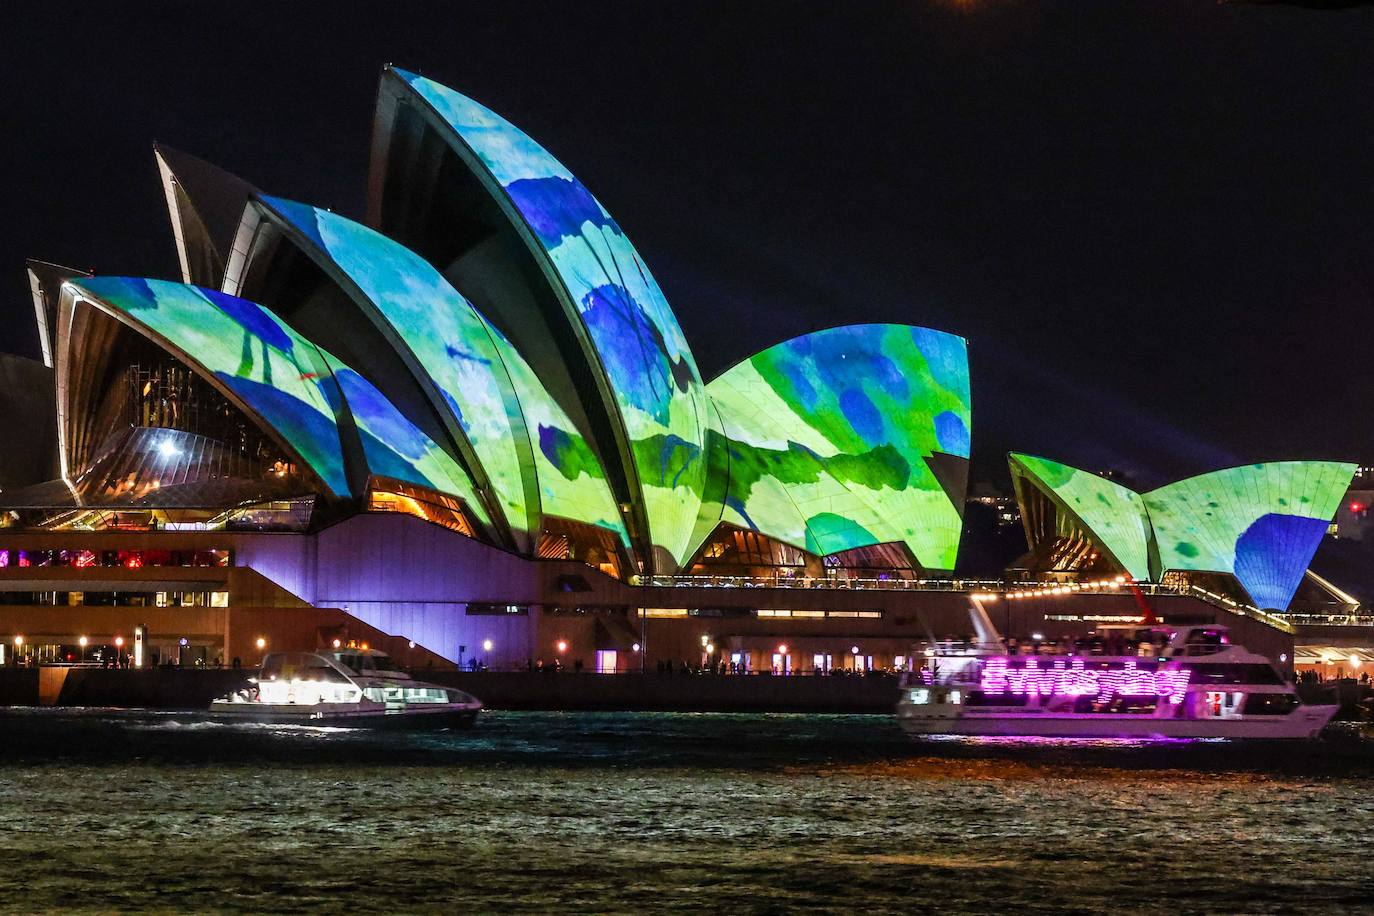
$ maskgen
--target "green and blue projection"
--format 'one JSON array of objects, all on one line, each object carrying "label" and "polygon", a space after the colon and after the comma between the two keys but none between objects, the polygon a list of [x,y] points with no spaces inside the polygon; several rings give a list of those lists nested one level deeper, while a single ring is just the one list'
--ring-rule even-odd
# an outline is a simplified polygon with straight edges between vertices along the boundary
[{"label": "green and blue projection", "polygon": [[618,224],[573,174],[528,136],[500,116],[459,93],[423,77],[397,69],[396,74],[423,100],[466,146],[468,165],[497,187],[519,218],[536,253],[553,270],[580,339],[588,343],[614,397],[614,405],[638,485],[653,544],[681,563],[686,560],[702,501],[706,475],[707,406],[703,383],[680,326],[657,282]]},{"label": "green and blue projection", "polygon": [[966,344],[961,337],[913,326],[879,324],[841,327],[809,334],[777,345],[743,361],[708,384],[707,392],[720,417],[725,447],[711,452],[726,464],[722,520],[821,555],[887,542],[903,542],[924,569],[946,571],[954,567],[960,536],[971,432],[970,388]]},{"label": "green and blue projection", "polygon": [[[338,286],[376,344],[396,354],[365,367],[350,366],[305,338],[266,308],[222,292],[155,280],[100,278],[76,283],[79,294],[167,347],[230,395],[339,497],[362,498],[370,477],[397,479],[461,498],[484,532],[533,554],[547,519],[565,519],[604,528],[648,566],[666,571],[682,566],[720,523],[746,528],[822,556],[882,543],[904,543],[921,568],[952,570],[959,542],[972,425],[966,344],[960,337],[906,325],[863,325],[820,331],[764,349],[705,386],[666,297],[616,221],[563,165],[506,120],[462,95],[421,77],[395,71],[540,263],[542,278],[561,305],[554,329],[584,363],[571,374],[598,376],[596,409],[581,429],[509,338],[424,257],[374,230],[326,210],[276,197],[254,196],[251,212],[275,225]],[[626,520],[644,521],[648,533],[632,544]],[[615,487],[628,483],[631,506],[618,505]]]},{"label": "green and blue projection", "polygon": [[1353,464],[1323,461],[1291,461],[1254,464],[1207,473],[1139,495],[1095,474],[1041,458],[1014,453],[1010,458],[1013,476],[1025,479],[1051,497],[1058,507],[1077,516],[1086,530],[1138,580],[1155,580],[1170,570],[1233,574],[1257,607],[1286,611],[1357,469]]},{"label": "green and blue projection", "polygon": [[315,207],[271,197],[260,198],[270,214],[302,235],[327,270],[339,272],[362,297],[358,304],[382,334],[401,355],[434,407],[471,446],[516,539],[527,544],[546,514],[606,528],[628,547],[628,539],[600,460],[511,343],[430,264],[400,244],[356,222]]},{"label": "green and blue projection", "polygon": [[1144,501],[1140,495],[1106,478],[1043,458],[1012,452],[1009,459],[1014,479],[1031,478],[1042,490],[1048,489],[1082,524],[1132,577],[1140,581],[1151,581],[1150,545],[1152,536]]},{"label": "green and blue projection", "polygon": [[360,496],[350,481],[339,424],[351,422],[361,444],[367,472],[453,494],[464,500],[481,524],[489,524],[465,472],[448,454],[399,412],[368,380],[291,329],[265,307],[215,290],[167,281],[117,277],[96,277],[71,284],[81,297],[117,316],[142,333],[170,347],[176,355],[239,402],[258,423],[275,434],[336,496]]}]

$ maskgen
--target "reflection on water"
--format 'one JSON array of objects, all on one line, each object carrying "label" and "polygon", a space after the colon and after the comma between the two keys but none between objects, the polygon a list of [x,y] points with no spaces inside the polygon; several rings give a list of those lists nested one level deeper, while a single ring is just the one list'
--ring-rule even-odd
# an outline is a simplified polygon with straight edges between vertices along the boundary
[{"label": "reflection on water", "polygon": [[185,715],[78,714],[47,711],[0,715],[0,862],[0,909],[315,909],[344,902],[356,910],[757,911],[796,908],[951,911],[1101,909],[1245,912],[1361,909],[1374,898],[1367,851],[1374,822],[1374,744],[1355,729],[1336,730],[1316,744],[950,739],[910,742],[884,717],[745,715],[488,713],[473,732],[404,735],[296,727],[210,724]]}]

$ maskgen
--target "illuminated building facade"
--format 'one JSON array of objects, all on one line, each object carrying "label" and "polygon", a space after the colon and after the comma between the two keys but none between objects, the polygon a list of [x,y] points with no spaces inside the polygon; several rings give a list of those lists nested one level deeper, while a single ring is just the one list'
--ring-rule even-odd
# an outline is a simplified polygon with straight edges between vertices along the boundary
[{"label": "illuminated building facade", "polygon": [[[53,438],[0,494],[0,624],[61,656],[78,633],[108,643],[141,622],[174,657],[226,661],[266,644],[318,645],[351,626],[411,658],[511,667],[566,655],[598,670],[627,670],[656,661],[784,672],[900,666],[914,641],[963,632],[968,583],[951,583],[962,530],[972,432],[967,346],[962,337],[910,325],[868,324],[825,329],[774,345],[706,381],[664,293],[620,224],[573,174],[533,139],[484,106],[427,78],[391,68],[381,74],[364,220],[265,193],[205,162],[163,146],[155,149],[181,272],[178,280],[90,275],[35,261],[28,268],[45,364],[51,373]],[[1155,532],[1189,531],[1191,490],[1138,495],[1064,475],[1023,456],[1013,461],[1052,501],[1103,492],[1109,505],[1073,516],[1084,537],[1097,538],[1121,567],[1143,581],[1172,570],[1225,566],[1261,601],[1279,595],[1302,551],[1294,546],[1277,567],[1262,559],[1309,530],[1297,522],[1265,523],[1259,554],[1190,534],[1202,566],[1181,566]],[[1043,627],[1046,612],[1022,601],[1007,627]],[[1278,489],[1306,495],[1305,480],[1284,478]],[[1100,600],[1129,613],[1119,588]],[[1304,523],[1321,517],[1325,502],[1304,508]],[[1217,611],[1180,597],[1193,616]],[[216,557],[208,571],[185,557]]]}]

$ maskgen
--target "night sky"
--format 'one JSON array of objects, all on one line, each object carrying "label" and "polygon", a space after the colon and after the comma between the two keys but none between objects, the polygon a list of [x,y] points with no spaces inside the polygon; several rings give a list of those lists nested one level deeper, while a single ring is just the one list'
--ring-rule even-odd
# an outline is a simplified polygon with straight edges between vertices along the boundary
[{"label": "night sky", "polygon": [[31,256],[104,272],[176,277],[176,261],[151,145],[157,140],[216,162],[268,191],[361,216],[378,70],[388,61],[426,74],[484,102],[536,138],[575,172],[616,216],[659,278],[708,379],[757,349],[810,330],[845,322],[907,321],[969,338],[974,388],[974,479],[1002,479],[1007,449],[1025,450],[1096,469],[1114,467],[1144,486],[1231,464],[1294,457],[1374,461],[1374,429],[1365,413],[1374,384],[1369,345],[1374,293],[1374,8],[1333,11],[1178,0],[1149,2],[655,3],[68,3],[7,0],[1,42],[0,172],[7,186],[0,228],[0,300],[9,313],[0,348],[37,355],[23,260]]}]

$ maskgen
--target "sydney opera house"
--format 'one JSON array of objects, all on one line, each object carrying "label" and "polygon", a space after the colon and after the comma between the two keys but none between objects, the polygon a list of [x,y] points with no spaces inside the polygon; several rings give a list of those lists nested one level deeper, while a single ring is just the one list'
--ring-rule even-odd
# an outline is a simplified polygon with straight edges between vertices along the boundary
[{"label": "sydney opera house", "polygon": [[791,672],[900,667],[917,641],[963,635],[969,594],[988,600],[1006,634],[1039,640],[1151,609],[1167,619],[1224,621],[1287,661],[1294,632],[1283,615],[1301,589],[1322,589],[1307,568],[1349,485],[1355,466],[1330,462],[1275,462],[1215,472],[1145,493],[1052,461],[1014,453],[1009,462],[1029,545],[1023,561],[974,581],[952,578],[963,526],[972,426],[966,341],[938,330],[890,323],[837,327],[778,343],[706,381],[651,269],[606,208],[545,148],[490,109],[425,77],[390,68],[382,74],[373,132],[367,211],[362,222],[263,191],[200,160],[164,147],[156,151],[181,272],[179,280],[91,275],[36,261],[28,267],[45,366],[7,357],[5,419],[16,442],[0,471],[0,633],[7,651],[56,661],[87,645],[136,647],[139,662],[252,662],[264,646],[309,648],[335,639],[376,642],[415,664],[474,663],[518,669],[546,661],[598,671],[650,670],[666,661]]}]

